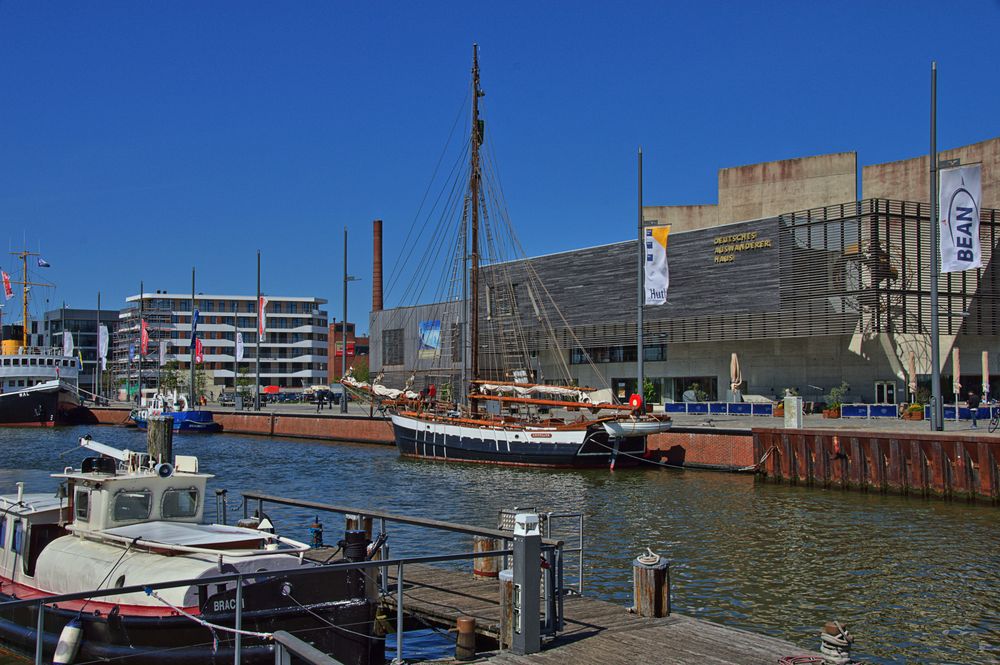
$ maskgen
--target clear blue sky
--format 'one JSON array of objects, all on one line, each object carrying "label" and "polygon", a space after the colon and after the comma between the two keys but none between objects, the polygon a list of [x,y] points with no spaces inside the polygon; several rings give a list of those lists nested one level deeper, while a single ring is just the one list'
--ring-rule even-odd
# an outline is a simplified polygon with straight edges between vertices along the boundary
[{"label": "clear blue sky", "polygon": [[861,165],[911,157],[928,151],[929,62],[939,62],[939,145],[942,149],[1000,136],[999,1],[598,3],[594,2],[477,3],[293,2],[48,2],[0,0],[0,238],[8,247],[38,249],[53,267],[40,273],[59,287],[37,291],[52,306],[94,307],[98,289],[104,304],[119,307],[144,279],[147,290],[188,291],[192,266],[197,267],[199,292],[253,293],[256,249],[263,250],[264,291],[279,295],[314,295],[330,299],[331,314],[341,318],[342,228],[351,232],[351,272],[363,278],[351,286],[350,317],[366,330],[371,298],[371,219],[385,219],[385,261],[395,258],[467,92],[471,43],[479,42],[489,129],[512,218],[530,255],[629,239],[635,222],[635,151],[644,146],[647,205],[715,203],[717,168],[776,159],[856,149]]}]

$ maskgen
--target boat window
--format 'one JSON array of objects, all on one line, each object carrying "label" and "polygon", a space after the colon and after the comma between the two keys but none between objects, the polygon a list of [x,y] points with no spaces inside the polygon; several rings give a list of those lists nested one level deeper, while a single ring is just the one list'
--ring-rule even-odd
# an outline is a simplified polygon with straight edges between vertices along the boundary
[{"label": "boat window", "polygon": [[0,520],[0,549],[6,548],[6,542],[7,518],[5,514]]},{"label": "boat window", "polygon": [[117,492],[114,498],[111,518],[115,521],[128,521],[145,520],[149,518],[151,505],[151,494],[150,490],[126,491]]},{"label": "boat window", "polygon": [[23,522],[19,519],[15,519],[14,525],[12,549],[16,555],[21,553],[23,530]]},{"label": "boat window", "polygon": [[74,509],[75,519],[84,522],[89,521],[90,503],[90,491],[83,489],[76,489],[74,500]]},{"label": "boat window", "polygon": [[193,488],[172,488],[164,491],[161,506],[161,517],[164,519],[187,517],[193,517],[197,514],[199,493],[197,489]]}]

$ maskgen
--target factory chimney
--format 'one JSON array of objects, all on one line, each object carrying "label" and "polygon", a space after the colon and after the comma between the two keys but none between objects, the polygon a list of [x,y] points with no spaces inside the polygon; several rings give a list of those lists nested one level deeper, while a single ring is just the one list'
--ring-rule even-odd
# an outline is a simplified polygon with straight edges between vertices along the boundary
[{"label": "factory chimney", "polygon": [[382,240],[382,220],[376,219],[373,223],[373,256],[372,311],[381,311],[383,307]]}]

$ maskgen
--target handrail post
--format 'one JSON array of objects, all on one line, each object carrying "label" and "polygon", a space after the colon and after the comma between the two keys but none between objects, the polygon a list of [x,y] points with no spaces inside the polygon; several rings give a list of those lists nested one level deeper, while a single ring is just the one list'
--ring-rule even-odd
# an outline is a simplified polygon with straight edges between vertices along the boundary
[{"label": "handrail post", "polygon": [[236,581],[236,598],[235,621],[234,660],[234,665],[241,665],[242,636],[242,625],[243,593],[243,579],[240,575]]},{"label": "handrail post", "polygon": [[35,660],[35,665],[43,665],[44,625],[44,603],[39,601],[38,608],[38,613],[36,629],[36,637]]},{"label": "handrail post", "polygon": [[396,637],[396,658],[395,662],[399,664],[403,663],[402,651],[403,649],[403,622],[404,618],[403,609],[403,563],[397,564],[397,614]]},{"label": "handrail post", "polygon": [[[388,593],[388,565],[382,567],[381,572],[381,591],[384,595]],[[382,544],[380,553],[383,560],[389,559],[389,549],[388,538]],[[380,532],[386,535],[386,519],[383,517],[380,518]]]},{"label": "handrail post", "polygon": [[515,517],[513,536],[513,591],[512,638],[511,651],[517,655],[524,655],[538,652],[541,648],[539,595],[540,579],[541,533],[538,513],[518,513]]},{"label": "handrail post", "polygon": [[560,631],[564,629],[564,599],[565,595],[564,588],[564,559],[562,547],[556,549],[556,587],[557,593],[556,597],[557,607],[557,613],[556,632]]}]

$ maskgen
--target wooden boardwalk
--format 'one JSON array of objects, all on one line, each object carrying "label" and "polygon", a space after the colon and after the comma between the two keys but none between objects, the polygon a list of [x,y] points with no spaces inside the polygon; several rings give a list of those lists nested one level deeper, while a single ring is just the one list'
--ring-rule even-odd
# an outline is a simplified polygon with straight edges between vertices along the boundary
[{"label": "wooden boardwalk", "polygon": [[[802,649],[785,641],[677,614],[661,619],[644,618],[628,613],[624,607],[588,597],[570,596],[565,599],[564,610],[565,629],[553,640],[543,640],[542,652],[521,657],[508,651],[482,652],[475,662],[501,663],[515,665],[558,664],[589,665],[625,663],[673,663],[679,665],[776,665],[782,657],[807,653]],[[500,615],[498,582],[473,578],[471,572],[452,571],[429,566],[409,565],[404,568],[404,611],[435,625],[453,627],[458,616],[470,616],[476,619],[478,633],[495,639],[499,633]],[[390,590],[395,590],[394,570],[390,575]],[[395,597],[387,601],[394,608]]]}]

